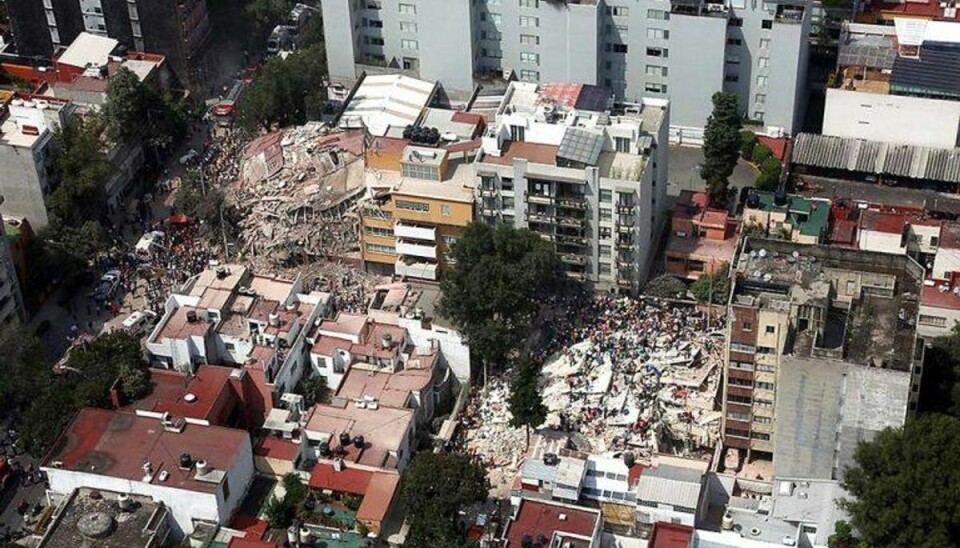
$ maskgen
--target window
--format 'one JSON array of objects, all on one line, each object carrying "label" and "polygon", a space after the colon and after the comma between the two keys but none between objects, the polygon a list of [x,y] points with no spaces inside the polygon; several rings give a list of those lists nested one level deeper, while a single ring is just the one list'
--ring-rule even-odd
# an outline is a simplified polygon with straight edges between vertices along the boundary
[{"label": "window", "polygon": [[773,383],[758,381],[756,383],[756,388],[760,389],[765,390],[773,391],[775,389],[775,385]]},{"label": "window", "polygon": [[754,364],[750,362],[745,362],[732,360],[729,362],[730,368],[751,371],[754,369]]},{"label": "window", "polygon": [[725,59],[725,63],[728,64],[738,65],[741,61],[741,59],[740,55],[736,54],[729,54]]},{"label": "window", "polygon": [[660,66],[656,65],[646,65],[645,70],[646,75],[651,76],[667,76],[668,72],[667,67]]},{"label": "window", "polygon": [[765,326],[765,333],[767,334],[771,334],[775,333],[776,329],[777,328],[773,325],[769,325]]},{"label": "window", "polygon": [[525,45],[540,45],[540,40],[539,36],[526,34],[520,34],[520,44]]},{"label": "window", "polygon": [[519,0],[519,3],[520,7],[531,8],[537,8],[539,0]]},{"label": "window", "polygon": [[600,256],[610,256],[612,253],[612,246],[604,244],[600,244],[602,245],[599,245],[599,252]]},{"label": "window", "polygon": [[230,496],[230,489],[229,482],[227,477],[224,477],[223,484],[223,488],[224,500],[225,502],[229,500]]},{"label": "window", "polygon": [[760,87],[765,87],[767,84],[767,76],[763,75],[759,75],[757,78],[757,86]]},{"label": "window", "polygon": [[731,17],[733,18],[728,19],[728,26],[735,27],[742,27],[743,23],[743,22],[742,18],[735,17]]},{"label": "window", "polygon": [[743,344],[743,343],[732,342],[730,345],[730,351],[734,352],[751,353],[755,353],[755,347],[752,345]]},{"label": "window", "polygon": [[495,31],[490,31],[482,30],[481,33],[481,38],[484,39],[497,41],[501,40],[502,36],[501,32]]},{"label": "window", "polygon": [[645,91],[652,93],[667,93],[667,84],[645,83]]},{"label": "window", "polygon": [[760,398],[754,399],[754,403],[757,407],[766,408],[773,408],[773,401]]},{"label": "window", "polygon": [[539,81],[540,76],[538,71],[526,70],[520,70],[520,79],[524,81]]},{"label": "window", "polygon": [[749,437],[749,432],[745,430],[736,429],[732,428],[725,428],[725,434],[729,436],[741,437],[745,438]]},{"label": "window", "polygon": [[759,372],[765,372],[774,373],[775,371],[775,366],[768,364],[757,364],[756,369]]},{"label": "window", "polygon": [[761,38],[760,41],[760,48],[763,49],[768,49],[770,44],[770,39],[768,38]]},{"label": "window", "polygon": [[364,36],[364,43],[369,45],[380,46],[384,45],[384,38]]},{"label": "window", "polygon": [[742,39],[738,38],[728,38],[726,43],[728,44],[726,45],[738,46],[742,45]]},{"label": "window", "polygon": [[767,68],[769,65],[769,58],[767,57],[760,57],[758,60],[758,67],[761,68]]},{"label": "window", "polygon": [[401,32],[407,32],[416,33],[418,30],[417,23],[413,22],[405,21],[400,21],[400,28]]},{"label": "window", "polygon": [[761,25],[763,30],[764,29],[772,29],[773,20],[763,20]]},{"label": "window", "polygon": [[664,29],[648,28],[647,31],[647,39],[669,39],[669,31]]},{"label": "window", "polygon": [[612,190],[608,189],[601,189],[599,192],[599,201],[602,203],[612,203],[613,194],[612,196]]},{"label": "window", "polygon": [[449,205],[442,204],[440,207],[441,215],[446,216],[450,216],[451,214],[451,209]]},{"label": "window", "polygon": [[599,220],[605,222],[612,222],[612,209],[608,208],[601,207],[599,210]]},{"label": "window", "polygon": [[727,412],[727,418],[734,420],[743,421],[747,422],[751,420],[751,416],[749,413]]},{"label": "window", "polygon": [[366,234],[373,236],[380,237],[394,237],[394,232],[392,229],[373,226],[364,226]]},{"label": "window", "polygon": [[668,58],[668,48],[652,47],[647,47],[646,50],[646,55],[653,57],[659,57]]},{"label": "window", "polygon": [[760,424],[768,424],[772,423],[772,419],[770,417],[760,416],[755,416],[753,419],[754,422]]},{"label": "window", "polygon": [[414,51],[418,50],[418,41],[411,39],[401,39],[401,49]]},{"label": "window", "polygon": [[739,81],[739,75],[737,74],[728,74],[724,76],[724,81],[727,82],[735,83]]},{"label": "window", "polygon": [[399,209],[422,212],[429,212],[430,208],[429,203],[417,202],[406,200],[395,200],[395,207]]},{"label": "window", "polygon": [[534,28],[539,27],[539,18],[530,16],[519,16],[519,26],[523,28]]},{"label": "window", "polygon": [[631,141],[629,138],[619,137],[615,137],[615,146],[617,152],[628,153],[630,152],[630,147]]},{"label": "window", "polygon": [[599,264],[599,275],[610,275],[612,272],[612,267],[611,263],[601,262]]},{"label": "window", "polygon": [[743,322],[742,323],[742,329],[745,331],[751,331],[752,329],[752,322],[745,321]]},{"label": "window", "polygon": [[753,381],[749,379],[729,378],[729,386],[752,387],[753,385]]},{"label": "window", "polygon": [[395,255],[395,249],[393,246],[389,246],[377,244],[368,243],[365,245],[367,253],[370,253],[386,255]]},{"label": "window", "polygon": [[940,327],[946,327],[947,318],[943,317],[921,314],[919,317],[919,323],[925,325],[935,326]]},{"label": "window", "polygon": [[402,174],[406,177],[420,179],[438,181],[440,180],[440,172],[439,167],[419,164],[410,164],[404,163],[402,166]]},{"label": "window", "polygon": [[491,13],[489,14],[490,18],[490,21],[495,24],[499,24],[502,22],[502,18],[501,14],[497,13]]},{"label": "window", "polygon": [[488,50],[484,48],[481,51],[481,56],[492,59],[502,59],[502,51],[498,50]]},{"label": "window", "polygon": [[381,0],[368,0],[366,3],[366,7],[367,9],[376,10],[380,10],[382,9],[382,5],[380,1]]},{"label": "window", "polygon": [[521,52],[520,57],[521,62],[536,64],[539,64],[540,57],[539,54],[530,52]]},{"label": "window", "polygon": [[398,7],[399,7],[399,13],[409,15],[416,15],[416,6],[412,4],[408,4],[400,3]]},{"label": "window", "polygon": [[606,43],[606,49],[609,52],[626,54],[628,51],[628,47],[626,44],[612,43]]},{"label": "window", "polygon": [[751,404],[751,397],[747,396],[740,396],[732,394],[727,394],[727,402],[749,405]]},{"label": "window", "polygon": [[618,34],[622,35],[628,33],[629,29],[628,25],[624,24],[618,24],[614,25],[607,25],[606,30],[607,34]]},{"label": "window", "polygon": [[512,125],[510,126],[511,134],[511,141],[525,141],[525,126]]},{"label": "window", "polygon": [[651,19],[662,20],[669,20],[669,12],[664,10],[652,9],[647,9],[647,18]]},{"label": "window", "polygon": [[610,239],[612,236],[612,229],[609,227],[600,227],[599,229],[600,239]]},{"label": "window", "polygon": [[626,7],[621,7],[607,6],[607,14],[614,16],[629,16],[629,9]]},{"label": "window", "polygon": [[756,103],[759,105],[765,105],[766,98],[766,94],[763,94],[760,93],[756,94]]}]

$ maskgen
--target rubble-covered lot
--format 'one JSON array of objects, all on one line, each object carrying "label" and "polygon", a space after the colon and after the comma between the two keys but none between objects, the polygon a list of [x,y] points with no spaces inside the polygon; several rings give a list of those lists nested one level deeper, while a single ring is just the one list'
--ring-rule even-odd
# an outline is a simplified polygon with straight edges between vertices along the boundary
[{"label": "rubble-covered lot", "polygon": [[[717,396],[722,376],[724,341],[724,318],[716,313],[712,317],[693,306],[670,304],[656,300],[600,297],[557,303],[545,326],[554,333],[538,355],[543,364],[540,382],[544,402],[550,412],[543,427],[571,433],[595,454],[631,449],[642,458],[659,452],[694,455],[710,450],[719,441],[721,413]],[[489,468],[492,483],[513,481],[525,449],[525,431],[509,426],[509,370],[482,388],[476,389],[463,415],[462,444]]]},{"label": "rubble-covered lot", "polygon": [[239,178],[227,191],[228,198],[236,205],[242,217],[240,225],[244,247],[241,251],[257,266],[293,265],[325,258],[346,256],[357,251],[357,217],[353,211],[364,192],[363,133],[332,130],[316,122],[301,126],[288,128],[258,137],[246,146]]}]

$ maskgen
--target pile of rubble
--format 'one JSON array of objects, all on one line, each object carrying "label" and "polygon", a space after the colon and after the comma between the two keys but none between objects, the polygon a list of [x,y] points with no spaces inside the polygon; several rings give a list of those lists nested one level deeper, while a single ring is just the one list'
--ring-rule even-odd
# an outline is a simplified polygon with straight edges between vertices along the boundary
[{"label": "pile of rubble", "polygon": [[291,266],[325,258],[347,257],[357,252],[357,216],[352,212],[364,191],[363,132],[345,132],[312,122],[303,126],[287,128],[260,137],[251,142],[245,150],[239,179],[227,190],[228,197],[235,203],[242,215],[241,228],[244,248],[240,250],[255,265],[266,267]]},{"label": "pile of rubble", "polygon": [[[716,314],[711,317],[694,307],[671,305],[654,300],[601,297],[567,304],[565,312],[551,314],[552,338],[538,355],[543,364],[540,382],[543,401],[549,412],[544,427],[570,433],[596,454],[630,449],[641,458],[660,452],[692,455],[711,450],[720,439],[720,414],[717,397],[723,372],[724,318]],[[508,372],[475,392],[462,417],[464,448],[488,467],[493,485],[499,477],[511,481],[522,458],[525,445],[525,430],[510,427]]]}]

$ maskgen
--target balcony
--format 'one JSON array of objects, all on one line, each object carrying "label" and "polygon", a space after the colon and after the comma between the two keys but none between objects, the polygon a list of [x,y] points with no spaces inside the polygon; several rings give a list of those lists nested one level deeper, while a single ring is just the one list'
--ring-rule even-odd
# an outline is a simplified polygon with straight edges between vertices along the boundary
[{"label": "balcony", "polygon": [[579,281],[583,281],[587,278],[583,272],[567,271],[566,270],[565,274],[568,278]]},{"label": "balcony", "polygon": [[480,191],[481,196],[484,197],[496,197],[497,195],[497,190],[492,188],[482,188]]},{"label": "balcony", "polygon": [[628,250],[633,249],[634,244],[632,240],[628,239],[618,239],[616,243],[617,248],[623,250]]},{"label": "balcony", "polygon": [[586,220],[582,218],[567,217],[562,217],[557,220],[557,224],[567,227],[582,228]]},{"label": "balcony", "polygon": [[551,215],[535,213],[528,212],[526,215],[528,221],[544,223],[551,223],[551,224],[555,222],[554,217]]},{"label": "balcony", "polygon": [[438,279],[438,265],[434,263],[424,262],[419,262],[405,258],[401,258],[395,264],[395,274],[403,277],[424,279],[434,281]]},{"label": "balcony", "polygon": [[587,210],[587,203],[583,199],[575,198],[557,198],[557,206],[568,209],[583,210]]},{"label": "balcony", "polygon": [[620,287],[625,288],[632,289],[634,284],[632,280],[624,279],[618,279],[616,284]]},{"label": "balcony", "polygon": [[617,224],[617,232],[621,234],[629,234],[632,230],[634,228],[632,224]]},{"label": "balcony", "polygon": [[415,243],[411,243],[402,241],[398,241],[396,245],[396,254],[403,256],[408,256],[425,258],[437,260],[438,256],[437,245],[430,245]]},{"label": "balcony", "polygon": [[631,271],[637,267],[633,261],[626,261],[617,259],[617,265],[619,269]]},{"label": "balcony", "polygon": [[396,223],[394,227],[395,236],[399,238],[407,238],[432,242],[436,242],[436,229],[432,227],[425,227],[410,225],[408,224]]},{"label": "balcony", "polygon": [[494,217],[498,216],[498,211],[497,209],[489,208],[481,208],[480,211],[481,215],[485,217]]},{"label": "balcony", "polygon": [[566,264],[585,265],[587,261],[586,257],[574,254],[562,254],[560,257],[561,261]]},{"label": "balcony", "polygon": [[527,200],[529,203],[545,205],[552,205],[554,202],[554,198],[544,195],[534,194],[530,194],[527,196]]},{"label": "balcony", "polygon": [[556,238],[559,243],[566,244],[584,246],[587,244],[587,240],[585,237],[564,235],[558,234]]},{"label": "balcony", "polygon": [[635,214],[636,206],[632,204],[622,204],[617,206],[617,213],[623,215],[630,215]]}]

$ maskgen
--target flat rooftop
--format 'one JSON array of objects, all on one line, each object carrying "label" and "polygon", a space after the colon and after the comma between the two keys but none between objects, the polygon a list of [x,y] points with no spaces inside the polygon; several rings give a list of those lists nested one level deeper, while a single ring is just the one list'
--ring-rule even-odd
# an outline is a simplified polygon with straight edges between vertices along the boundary
[{"label": "flat rooftop", "polygon": [[[161,341],[165,339],[182,340],[192,337],[204,337],[214,326],[206,321],[206,310],[201,310],[195,307],[185,306],[181,306],[171,312],[167,318],[159,327],[155,332],[157,336],[152,339],[154,341]],[[194,312],[197,316],[196,321],[189,321],[188,316],[188,312]]]},{"label": "flat rooftop", "polygon": [[[127,510],[121,510],[118,503],[120,493],[82,488],[71,494],[38,545],[42,548],[78,548],[88,546],[99,548],[133,548],[162,545],[165,538],[153,538],[158,528],[166,529],[167,510],[148,496],[127,495],[131,504]],[[109,531],[95,538],[95,542],[91,543],[91,530],[105,530]]]},{"label": "flat rooftop", "polygon": [[342,406],[334,404],[317,404],[309,413],[305,428],[311,438],[310,432],[330,436],[331,448],[337,445],[339,433],[347,433],[353,438],[363,435],[364,443],[362,448],[356,448],[352,443],[346,448],[347,456],[346,460],[373,467],[387,467],[393,460],[390,452],[397,452],[402,449],[407,433],[412,427],[414,416],[414,410],[385,407],[374,409],[359,408],[354,403],[341,400]]},{"label": "flat rooftop", "polygon": [[853,463],[853,454],[859,443],[870,441],[884,428],[902,426],[907,415],[911,376],[909,372],[854,365],[836,360],[787,356],[780,368],[776,406],[777,426],[775,436],[774,473],[777,478],[841,479],[844,468]]},{"label": "flat rooftop", "polygon": [[[142,417],[130,413],[90,408],[83,408],[58,439],[54,448],[44,461],[44,466],[133,481],[160,484],[159,476],[164,470],[169,475],[162,486],[206,493],[216,492],[220,481],[199,480],[194,470],[184,470],[179,467],[179,456],[186,452],[194,458],[207,460],[213,471],[223,472],[232,468],[243,445],[250,442],[247,431],[221,427],[186,424],[181,432],[165,431],[159,419]],[[151,463],[151,476],[146,479],[143,464]]]},{"label": "flat rooftop", "polygon": [[178,371],[159,369],[151,370],[152,391],[148,396],[123,408],[124,411],[134,412],[138,410],[159,413],[169,412],[174,416],[209,421],[213,424],[218,424],[219,420],[227,418],[219,416],[227,409],[230,399],[234,397],[230,382],[231,377],[243,372],[233,368],[207,364],[199,367],[194,375],[187,375]]},{"label": "flat rooftop", "polygon": [[422,111],[428,104],[433,96],[437,84],[401,75],[373,75],[366,76],[345,108],[339,123],[341,127],[365,127],[373,136],[385,136],[392,126],[401,128],[416,122]]},{"label": "flat rooftop", "polygon": [[[382,406],[404,408],[412,392],[421,391],[430,385],[434,372],[432,368],[408,368],[394,373],[372,371],[359,368],[351,367],[341,382],[337,395],[345,399],[354,400],[371,397],[377,400]],[[418,361],[411,358],[411,361]]]},{"label": "flat rooftop", "polygon": [[804,245],[776,240],[749,238],[738,261],[733,299],[734,304],[790,311],[792,306],[815,306],[825,311],[826,319],[822,337],[818,340],[813,329],[796,333],[788,343],[785,353],[808,356],[822,350],[835,354],[839,348],[845,361],[906,371],[912,369],[919,297],[921,293],[923,269],[907,256],[832,247]]}]

